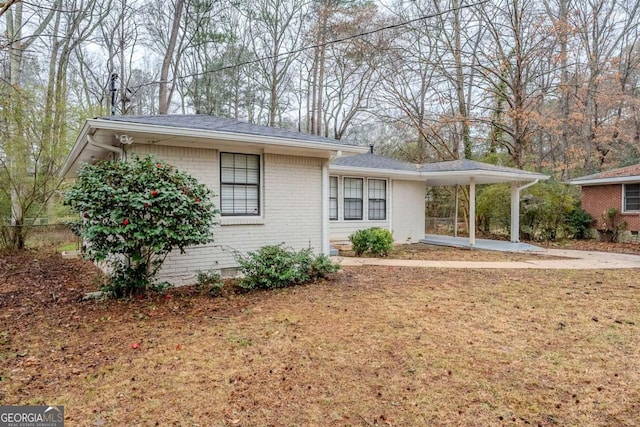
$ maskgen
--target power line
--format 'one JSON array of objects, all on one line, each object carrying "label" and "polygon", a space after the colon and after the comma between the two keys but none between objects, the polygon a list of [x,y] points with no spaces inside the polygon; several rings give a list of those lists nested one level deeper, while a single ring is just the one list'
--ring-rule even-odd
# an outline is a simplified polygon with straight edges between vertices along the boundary
[{"label": "power line", "polygon": [[[252,64],[267,60],[275,59],[335,44],[366,36],[380,32],[405,26],[417,22],[441,16],[455,11],[482,5],[490,0],[483,0],[478,2],[459,6],[456,8],[452,8],[432,14],[422,16],[398,23],[389,25],[375,29],[327,41],[322,43],[306,46],[300,48],[274,55],[268,55],[230,65],[222,66],[214,69],[172,78],[166,82],[172,82],[179,78],[194,77],[215,73]],[[154,81],[134,86],[136,91],[143,87],[160,83],[160,81]]]}]

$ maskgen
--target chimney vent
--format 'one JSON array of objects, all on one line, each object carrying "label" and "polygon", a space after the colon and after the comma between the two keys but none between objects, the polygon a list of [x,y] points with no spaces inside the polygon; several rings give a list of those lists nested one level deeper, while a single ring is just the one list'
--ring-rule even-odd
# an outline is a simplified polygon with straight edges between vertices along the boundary
[{"label": "chimney vent", "polygon": [[373,154],[374,152],[374,146],[375,145],[371,144],[369,146],[370,153]]}]

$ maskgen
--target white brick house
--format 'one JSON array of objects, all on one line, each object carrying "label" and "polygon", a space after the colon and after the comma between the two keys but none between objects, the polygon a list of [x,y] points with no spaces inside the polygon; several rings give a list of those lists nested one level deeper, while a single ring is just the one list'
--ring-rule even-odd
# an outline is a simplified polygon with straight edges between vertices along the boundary
[{"label": "white brick house", "polygon": [[214,243],[188,249],[186,254],[172,253],[165,262],[162,272],[162,278],[176,284],[192,281],[197,271],[232,268],[236,266],[233,251],[248,252],[266,245],[283,243],[297,250],[310,247],[316,252],[329,253],[329,163],[334,158],[367,152],[367,148],[351,145],[330,139],[204,115],[162,116],[119,116],[90,119],[86,121],[63,167],[64,177],[73,178],[82,163],[105,159],[128,159],[135,153],[141,157],[149,153],[189,173],[212,189],[215,194],[214,204],[222,212],[218,218],[219,226],[214,228]]},{"label": "white brick house", "polygon": [[[283,243],[297,250],[310,247],[317,253],[329,253],[330,241],[346,240],[350,234],[359,229],[377,226],[391,230],[397,243],[417,242],[424,238],[425,204],[426,185],[469,185],[473,194],[476,183],[512,182],[512,209],[516,209],[512,219],[517,230],[517,202],[520,189],[515,183],[548,178],[542,175],[465,160],[416,165],[375,155],[366,148],[327,138],[204,115],[162,115],[158,116],[110,116],[86,121],[62,169],[64,177],[73,178],[81,164],[102,159],[119,159],[125,161],[132,155],[151,154],[189,173],[215,192],[214,204],[221,212],[212,243],[188,249],[186,254],[172,253],[165,261],[161,276],[174,284],[192,282],[198,271],[233,269],[236,265],[233,253],[257,250],[263,246]],[[475,201],[469,206],[472,213]],[[470,236],[472,246],[475,233]]]}]

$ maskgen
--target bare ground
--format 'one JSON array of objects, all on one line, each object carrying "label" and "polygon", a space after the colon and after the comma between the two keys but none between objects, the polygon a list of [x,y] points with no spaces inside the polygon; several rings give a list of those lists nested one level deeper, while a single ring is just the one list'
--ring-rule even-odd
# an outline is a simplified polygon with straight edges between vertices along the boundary
[{"label": "bare ground", "polygon": [[62,260],[59,255],[29,252],[0,256],[0,401],[4,404],[64,404],[68,426],[168,425],[173,426],[428,426],[450,425],[637,426],[640,407],[640,278],[636,270],[595,271],[508,271],[441,270],[375,267],[348,268],[329,281],[277,291],[239,294],[227,290],[221,298],[213,298],[188,286],[165,294],[125,301],[77,301],[85,292],[95,290],[100,273],[87,262]]}]

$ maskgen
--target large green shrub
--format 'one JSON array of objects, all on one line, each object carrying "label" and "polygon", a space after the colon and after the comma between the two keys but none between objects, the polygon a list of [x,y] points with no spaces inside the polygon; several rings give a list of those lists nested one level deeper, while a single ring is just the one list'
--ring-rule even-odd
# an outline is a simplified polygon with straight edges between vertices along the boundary
[{"label": "large green shrub", "polygon": [[525,239],[532,240],[554,240],[559,237],[570,237],[574,232],[566,220],[568,215],[574,210],[579,203],[579,198],[575,187],[565,184],[552,181],[547,181],[536,185],[526,190],[522,198],[521,211],[521,231]]},{"label": "large green shrub", "polygon": [[476,200],[476,211],[477,221],[479,229],[488,232],[503,230],[508,233],[510,230],[510,186],[507,184],[494,184],[492,185],[484,185],[479,188]]},{"label": "large green shrub", "polygon": [[566,222],[574,238],[580,240],[588,238],[589,234],[589,228],[594,224],[594,220],[591,215],[579,206],[575,206],[573,210],[570,212],[566,218]]},{"label": "large green shrub", "polygon": [[355,254],[359,256],[363,254],[370,254],[374,256],[386,256],[392,250],[394,241],[392,233],[387,229],[375,227],[371,228],[358,230],[349,236],[350,241]]},{"label": "large green shrub", "polygon": [[83,237],[87,244],[88,259],[112,262],[113,271],[103,291],[113,296],[120,297],[142,293],[157,286],[156,275],[167,255],[176,248],[183,252],[186,247],[206,243],[212,240],[211,230],[217,213],[211,200],[212,192],[192,177],[168,164],[148,156],[143,159],[135,157],[130,162],[104,161],[82,167],[75,185],[67,192],[65,203],[81,215],[80,220],[71,225],[75,232]]},{"label": "large green shrub", "polygon": [[285,287],[303,283],[323,277],[340,269],[339,264],[332,262],[326,255],[322,254],[315,256],[310,248],[296,251],[286,248],[281,244],[265,246],[254,252],[249,252],[245,255],[236,252],[235,257],[242,275],[238,282],[239,287],[246,289],[268,289]]},{"label": "large green shrub", "polygon": [[[579,207],[579,196],[575,187],[552,181],[539,183],[525,190],[521,196],[520,219],[522,238],[529,240],[553,240],[560,237],[586,236],[586,231],[590,223],[589,218],[583,215]],[[483,187],[478,194],[476,211],[480,227],[485,231],[503,230],[509,233],[511,219],[510,204],[511,190],[509,184],[496,184]]]}]

